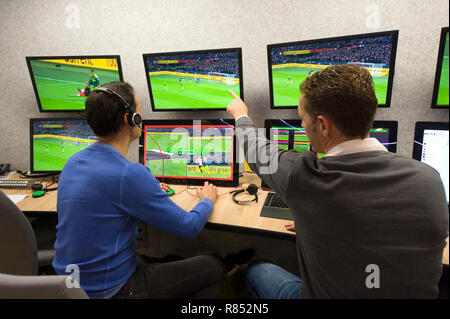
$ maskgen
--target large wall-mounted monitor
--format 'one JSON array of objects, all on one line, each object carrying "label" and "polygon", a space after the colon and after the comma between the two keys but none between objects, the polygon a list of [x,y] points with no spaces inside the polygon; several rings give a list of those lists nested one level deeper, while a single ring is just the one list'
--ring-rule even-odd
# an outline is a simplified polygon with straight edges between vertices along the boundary
[{"label": "large wall-mounted monitor", "polygon": [[239,166],[236,160],[236,148],[234,128],[234,120],[144,120],[142,126],[145,133],[140,136],[139,161],[148,167],[156,178],[167,183],[197,185],[202,185],[206,180],[218,186],[238,186]]},{"label": "large wall-mounted monitor", "polygon": [[449,27],[441,28],[441,33],[440,42],[437,65],[436,69],[434,86],[432,100],[432,108],[438,108],[449,109]]},{"label": "large wall-mounted monitor", "polygon": [[72,155],[85,148],[98,140],[85,119],[69,118],[32,118],[30,121],[30,169],[31,173],[57,173],[61,172],[66,162]]},{"label": "large wall-mounted monitor", "polygon": [[143,56],[150,98],[153,111],[225,110],[227,106],[233,99],[228,91],[232,90],[243,99],[242,48],[227,49],[145,54]]},{"label": "large wall-mounted monitor", "polygon": [[390,107],[398,34],[398,30],[390,31],[346,36],[277,44],[272,44],[267,46],[269,76],[269,88],[271,105],[272,109],[294,108],[298,106],[300,94],[299,86],[301,82],[309,76],[332,65],[345,64],[354,64],[368,69],[372,75],[379,107]]},{"label": "large wall-mounted monitor", "polygon": [[449,122],[417,122],[415,126],[415,131],[413,151],[413,158],[429,165],[436,169],[440,175],[445,189],[447,204],[449,201]]},{"label": "large wall-mounted monitor", "polygon": [[32,82],[36,98],[40,112],[77,112],[85,110],[85,102],[90,92],[97,87],[106,83],[116,81],[123,81],[120,56],[114,55],[109,56],[66,56],[26,57],[26,59]]}]

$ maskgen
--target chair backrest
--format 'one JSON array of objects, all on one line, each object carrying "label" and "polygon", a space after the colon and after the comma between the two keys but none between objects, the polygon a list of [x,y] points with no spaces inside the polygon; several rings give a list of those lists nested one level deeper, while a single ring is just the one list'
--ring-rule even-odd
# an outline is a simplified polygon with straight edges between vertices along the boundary
[{"label": "chair backrest", "polygon": [[37,245],[35,235],[30,223],[24,215],[10,199],[0,190],[0,273],[16,275],[37,275],[38,268]]},{"label": "chair backrest", "polygon": [[73,286],[74,280],[71,276],[22,276],[3,274],[0,273],[0,299],[87,299],[89,298],[82,288],[69,288],[66,282],[69,281]]}]

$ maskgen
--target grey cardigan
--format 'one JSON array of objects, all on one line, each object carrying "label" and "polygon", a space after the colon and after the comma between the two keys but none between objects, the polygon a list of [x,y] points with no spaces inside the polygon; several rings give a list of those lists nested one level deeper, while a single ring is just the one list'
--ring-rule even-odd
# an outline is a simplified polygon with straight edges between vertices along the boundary
[{"label": "grey cardigan", "polygon": [[[256,132],[256,128],[247,116],[236,120],[236,132],[239,142],[243,144],[246,158],[256,157],[256,162],[249,161],[250,167],[287,202],[293,213],[296,229],[298,263],[303,284],[301,298],[436,298],[442,266],[442,256],[449,225],[448,208],[442,182],[436,170],[418,161],[395,154],[382,151],[362,152],[319,159],[310,151],[299,153],[281,150]],[[278,162],[277,172],[261,174],[261,169]],[[266,163],[261,160],[261,152],[268,154]],[[253,133],[245,135],[242,130]]]}]

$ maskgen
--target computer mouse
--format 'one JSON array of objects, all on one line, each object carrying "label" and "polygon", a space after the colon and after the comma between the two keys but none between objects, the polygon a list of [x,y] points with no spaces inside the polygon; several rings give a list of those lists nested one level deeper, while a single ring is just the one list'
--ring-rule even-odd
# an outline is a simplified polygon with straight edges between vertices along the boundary
[{"label": "computer mouse", "polygon": [[33,185],[32,183],[31,189],[34,191],[38,191],[43,189],[43,184],[41,183],[34,183]]},{"label": "computer mouse", "polygon": [[33,191],[32,196],[33,198],[37,198],[41,197],[45,195],[45,191],[43,190],[39,190],[34,192]]},{"label": "computer mouse", "polygon": [[174,191],[171,187],[170,189],[165,191],[169,196],[171,196],[175,194],[175,189]]}]

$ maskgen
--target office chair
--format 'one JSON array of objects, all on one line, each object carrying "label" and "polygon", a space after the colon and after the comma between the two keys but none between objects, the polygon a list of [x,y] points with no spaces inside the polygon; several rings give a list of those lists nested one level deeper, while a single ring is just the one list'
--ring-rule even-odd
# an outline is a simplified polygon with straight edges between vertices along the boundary
[{"label": "office chair", "polygon": [[[7,273],[21,275],[33,275],[38,273],[38,267],[46,266],[50,266],[55,256],[55,252],[50,232],[54,232],[54,228],[44,230],[45,226],[54,226],[52,225],[45,225],[37,220],[35,229],[31,226],[29,221],[17,207],[3,192],[0,192],[0,250],[3,254],[0,263],[0,273]],[[30,253],[29,250],[33,251],[37,251],[37,267],[34,266],[34,253]],[[22,260],[23,264],[18,269],[14,260]],[[36,231],[38,232],[38,236],[43,238],[38,243],[36,239]],[[24,260],[24,255],[28,256]],[[45,220],[44,223],[49,223]],[[42,246],[40,249],[39,244]]]},{"label": "office chair", "polygon": [[4,274],[0,273],[0,299],[79,299],[87,299],[89,298],[82,288],[68,288],[66,284],[66,280],[73,282],[71,276],[21,276]]},{"label": "office chair", "polygon": [[29,221],[11,200],[0,190],[0,251],[1,255],[0,262],[0,298],[89,298],[81,288],[67,288],[66,283],[67,276],[38,276],[39,257],[46,263],[51,262],[54,256],[54,251],[46,250],[39,253],[37,249],[37,243],[34,231]]},{"label": "office chair", "polygon": [[22,212],[17,207],[1,190],[0,193],[0,250],[1,254],[0,263],[0,273],[15,275],[38,275],[38,259],[36,238],[33,230],[29,222]]}]

